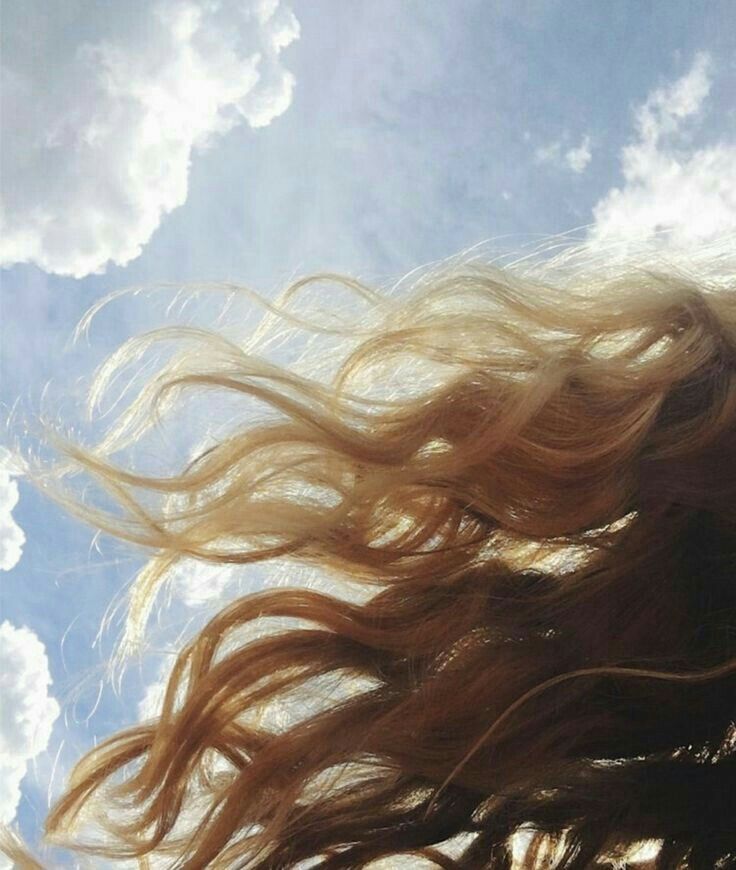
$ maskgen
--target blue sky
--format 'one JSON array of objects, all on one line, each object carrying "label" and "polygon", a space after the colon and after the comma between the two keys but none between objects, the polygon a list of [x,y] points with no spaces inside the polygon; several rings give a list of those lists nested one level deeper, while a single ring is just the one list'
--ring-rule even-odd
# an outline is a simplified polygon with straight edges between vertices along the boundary
[{"label": "blue sky", "polygon": [[[292,275],[317,270],[345,271],[378,283],[492,237],[508,248],[576,228],[594,244],[649,237],[664,227],[678,245],[688,246],[736,228],[736,7],[732,2],[524,0],[311,2],[172,0],[110,4],[89,0],[54,4],[30,0],[4,8],[3,67],[0,415],[37,413],[48,380],[70,423],[78,416],[79,379],[130,334],[159,324],[164,305],[149,296],[118,304],[101,314],[89,344],[65,351],[73,328],[88,306],[109,291],[137,284],[214,280],[244,282],[272,296]],[[114,624],[99,646],[92,647],[106,607],[140,563],[140,555],[109,541],[95,548],[90,530],[67,517],[6,468],[0,475],[0,588],[3,629],[0,652],[16,662],[0,686],[6,697],[0,728],[0,770],[11,769],[21,793],[0,791],[0,819],[15,822],[33,843],[38,837],[49,791],[55,795],[73,760],[96,740],[132,720],[160,665],[154,655],[126,677],[119,695],[104,685],[98,702],[99,673],[120,624]],[[208,607],[193,606],[185,591],[170,613],[171,624],[200,619]],[[239,581],[247,589],[263,581],[255,571]],[[26,537],[21,554],[14,522]],[[56,856],[58,866],[75,866],[70,858]],[[236,594],[233,582],[221,594]]]}]

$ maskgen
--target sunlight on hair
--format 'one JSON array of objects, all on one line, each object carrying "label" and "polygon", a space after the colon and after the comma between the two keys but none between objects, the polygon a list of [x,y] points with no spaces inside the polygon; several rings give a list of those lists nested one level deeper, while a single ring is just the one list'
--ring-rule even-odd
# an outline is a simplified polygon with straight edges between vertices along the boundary
[{"label": "sunlight on hair", "polygon": [[663,840],[650,839],[652,840],[645,840],[634,843],[624,855],[622,859],[622,866],[629,864],[639,864],[648,863],[654,861],[659,853],[663,844]]},{"label": "sunlight on hair", "polygon": [[[587,249],[560,238],[511,257],[474,250],[432,265],[383,290],[331,273],[295,280],[274,303],[235,285],[210,286],[202,293],[221,293],[229,306],[215,325],[169,325],[132,339],[100,366],[90,389],[89,409],[108,424],[91,447],[48,424],[48,442],[59,456],[28,471],[39,487],[97,530],[135,546],[148,557],[130,588],[125,628],[113,662],[120,667],[147,648],[153,622],[188,564],[212,566],[259,579],[232,595],[177,650],[161,699],[145,721],[105,740],[80,761],[46,822],[50,842],[111,860],[172,861],[183,869],[415,867],[583,870],[604,862],[714,868],[736,854],[729,801],[734,789],[733,717],[736,506],[736,236],[685,254]],[[237,311],[254,300],[267,311],[258,327]],[[341,291],[359,306],[329,312]]]}]

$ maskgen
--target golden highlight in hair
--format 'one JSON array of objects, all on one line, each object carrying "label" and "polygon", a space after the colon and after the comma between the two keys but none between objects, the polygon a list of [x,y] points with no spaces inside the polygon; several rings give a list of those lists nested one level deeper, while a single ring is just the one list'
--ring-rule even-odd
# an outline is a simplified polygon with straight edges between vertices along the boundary
[{"label": "golden highlight in hair", "polygon": [[[282,557],[348,581],[364,591],[355,600],[299,585],[265,589],[228,603],[178,655],[159,716],[110,737],[80,760],[46,823],[50,840],[91,855],[139,860],[141,866],[262,870],[362,868],[383,858],[387,867],[472,868],[633,866],[632,846],[655,840],[648,867],[736,867],[734,692],[736,677],[736,288],[731,239],[726,253],[704,255],[692,267],[634,259],[608,263],[574,250],[554,259],[500,266],[477,258],[459,257],[418,276],[405,294],[381,294],[353,280],[319,275],[310,284],[342,283],[369,304],[365,321],[332,327],[294,316],[293,301],[310,279],[289,288],[271,311],[317,333],[317,344],[343,332],[353,342],[328,381],[272,363],[224,333],[191,327],[163,329],[130,341],[98,374],[93,400],[114,384],[117,372],[158,342],[175,348],[96,448],[55,438],[66,459],[62,475],[37,477],[42,486],[93,525],[152,554],[132,590],[125,645],[139,643],[156,589],[183,558],[232,566]],[[114,453],[139,441],[155,420],[183,415],[183,399],[192,391],[259,402],[272,416],[240,425],[212,442],[174,476],[153,476],[115,462]],[[118,504],[111,512],[77,499],[62,484],[68,471],[83,472]],[[290,619],[290,627],[243,636],[246,627],[275,622]],[[281,703],[292,711],[286,720],[268,713]],[[324,703],[300,703],[318,688]]]}]

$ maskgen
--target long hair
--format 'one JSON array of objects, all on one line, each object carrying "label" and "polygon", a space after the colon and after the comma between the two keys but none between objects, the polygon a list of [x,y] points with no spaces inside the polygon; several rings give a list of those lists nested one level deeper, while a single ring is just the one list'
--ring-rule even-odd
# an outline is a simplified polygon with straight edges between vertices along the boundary
[{"label": "long hair", "polygon": [[[656,841],[656,868],[735,866],[736,861],[734,695],[736,672],[736,285],[731,249],[684,265],[653,258],[606,262],[580,251],[502,265],[470,256],[444,262],[383,295],[356,280],[323,275],[292,285],[272,310],[328,338],[342,333],[353,342],[327,381],[267,361],[230,336],[192,327],[164,329],[129,342],[100,373],[94,395],[114,381],[118,368],[161,340],[176,347],[99,446],[88,448],[57,438],[69,470],[84,472],[117,502],[115,512],[92,506],[57,488],[52,494],[98,528],[148,550],[151,557],[132,589],[125,643],[139,643],[155,591],[183,558],[230,566],[286,557],[361,592],[344,596],[298,585],[266,589],[228,603],[178,654],[159,716],[110,737],[81,759],[46,822],[51,840],[91,854],[183,868],[361,868],[380,858],[442,868],[591,867],[597,860],[622,861],[638,842]],[[257,400],[272,416],[247,420],[207,445],[173,476],[152,476],[115,462],[113,455],[163,415],[176,420],[190,391]],[[285,312],[301,289],[338,283],[360,294],[369,309],[363,322],[319,325]],[[104,837],[80,834],[93,820]]]}]

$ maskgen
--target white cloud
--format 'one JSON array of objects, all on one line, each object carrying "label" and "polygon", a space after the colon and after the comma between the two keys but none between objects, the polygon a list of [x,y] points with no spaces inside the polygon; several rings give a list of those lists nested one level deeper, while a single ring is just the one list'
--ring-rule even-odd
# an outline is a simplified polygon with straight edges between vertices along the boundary
[{"label": "white cloud", "polygon": [[693,123],[701,119],[712,83],[712,61],[705,53],[697,55],[688,73],[668,86],[657,88],[635,112],[636,138],[621,151],[621,162],[624,184],[610,190],[594,208],[595,225],[589,235],[592,244],[614,241],[650,241],[659,230],[667,230],[667,242],[674,247],[684,248],[729,232],[736,226],[736,138],[699,147],[692,145]]},{"label": "white cloud", "polygon": [[25,538],[24,532],[15,521],[12,515],[13,510],[17,504],[19,496],[17,483],[13,480],[13,476],[20,473],[20,468],[13,462],[10,452],[6,449],[0,446],[0,570],[10,571],[17,564],[21,557]]},{"label": "white cloud", "polygon": [[245,120],[251,127],[264,127],[290,106],[294,76],[281,65],[280,51],[299,36],[299,25],[291,10],[277,0],[165,0],[104,5],[108,18],[102,17],[100,4],[86,0],[72,17],[68,4],[49,4],[40,0],[30,0],[7,11],[4,29],[8,45],[3,54],[3,197],[1,265],[30,261],[50,272],[78,277],[103,272],[110,261],[122,266],[138,256],[166,213],[186,202],[192,154]]},{"label": "white cloud", "polygon": [[[236,587],[243,573],[235,566],[212,564],[192,559],[184,559],[174,568],[170,576],[172,598],[190,608],[205,612],[213,608],[218,611],[225,600],[231,600],[230,587]],[[172,656],[164,659],[159,667],[157,677],[145,687],[143,696],[138,705],[138,719],[149,719],[159,715],[169,677],[175,660]]]},{"label": "white cloud", "polygon": [[171,577],[175,593],[180,601],[190,607],[196,607],[202,604],[211,603],[221,600],[227,586],[237,581],[240,575],[235,566],[215,565],[194,560],[183,560],[174,570]]},{"label": "white cloud", "polygon": [[172,656],[163,660],[159,667],[156,679],[145,687],[143,696],[137,706],[137,713],[139,722],[155,718],[160,715],[169,678],[175,662],[176,657]]},{"label": "white cloud", "polygon": [[590,137],[586,135],[579,146],[568,150],[565,154],[565,161],[571,170],[577,173],[581,173],[586,169],[590,162],[592,157]]},{"label": "white cloud", "polygon": [[535,149],[534,156],[535,163],[551,165],[559,169],[569,169],[578,174],[583,172],[590,163],[592,156],[590,135],[584,135],[579,146],[565,149],[564,144],[569,135],[565,134],[563,138],[548,143]]},{"label": "white cloud", "polygon": [[20,799],[20,784],[25,775],[28,762],[47,748],[53,725],[59,713],[59,704],[47,693],[51,683],[45,647],[33,631],[25,627],[17,628],[6,620],[0,626],[0,661],[2,665],[0,672],[0,822],[7,823],[13,821]]}]

